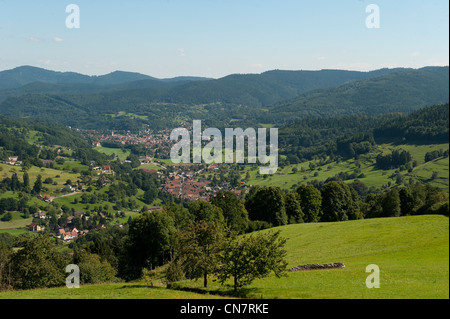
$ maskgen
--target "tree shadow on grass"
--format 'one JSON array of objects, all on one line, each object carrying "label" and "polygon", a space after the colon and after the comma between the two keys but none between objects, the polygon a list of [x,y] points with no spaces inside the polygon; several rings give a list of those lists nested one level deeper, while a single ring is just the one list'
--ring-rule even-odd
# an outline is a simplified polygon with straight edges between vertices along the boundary
[{"label": "tree shadow on grass", "polygon": [[216,295],[224,297],[236,298],[245,299],[252,299],[251,295],[257,295],[259,289],[255,288],[242,288],[236,291],[234,289],[220,290],[207,290],[203,288],[185,287],[181,287],[178,286],[174,287],[167,287],[170,289],[183,291],[192,292],[200,294],[205,294]]},{"label": "tree shadow on grass", "polygon": [[166,289],[166,287],[162,286],[153,286],[145,284],[133,284],[129,285],[124,285],[118,288],[119,289],[131,289],[136,288],[147,289],[145,288],[152,289]]},{"label": "tree shadow on grass", "polygon": [[[224,297],[244,299],[254,299],[254,296],[258,296],[259,288],[241,288],[236,291],[231,287],[228,289],[224,289],[210,290],[203,288],[190,287],[186,287],[175,285],[169,285],[168,287],[160,286],[153,286],[145,284],[131,284],[129,285],[124,285],[119,288],[120,289],[146,288],[150,289],[159,290],[168,289],[189,292],[205,295],[215,295]],[[261,298],[262,300],[262,294],[260,294]]]}]

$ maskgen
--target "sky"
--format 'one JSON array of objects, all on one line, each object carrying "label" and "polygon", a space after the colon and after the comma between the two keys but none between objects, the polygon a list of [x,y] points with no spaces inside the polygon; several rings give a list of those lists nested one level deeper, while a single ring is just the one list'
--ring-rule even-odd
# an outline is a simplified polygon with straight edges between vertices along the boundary
[{"label": "sky", "polygon": [[[168,78],[178,76],[199,76],[217,78],[236,73],[261,73],[272,69],[301,70],[339,69],[366,71],[383,68],[404,67],[414,68],[449,65],[449,2],[445,0],[338,0],[126,0],[38,0],[0,0],[0,71],[28,65],[59,71],[70,71],[90,75],[103,75],[117,70],[141,73],[159,78]],[[66,7],[72,4],[78,7],[79,27],[70,28],[76,20],[73,11],[66,12]],[[373,3],[378,10],[368,10]]]}]

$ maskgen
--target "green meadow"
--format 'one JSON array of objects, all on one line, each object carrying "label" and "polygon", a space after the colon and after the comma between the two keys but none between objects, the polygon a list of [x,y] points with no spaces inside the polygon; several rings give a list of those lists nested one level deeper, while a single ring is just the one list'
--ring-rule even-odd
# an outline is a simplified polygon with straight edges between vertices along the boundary
[{"label": "green meadow", "polygon": [[11,235],[15,236],[28,232],[26,229],[27,225],[31,224],[33,218],[31,217],[25,218],[21,217],[24,215],[20,212],[11,212],[12,218],[10,221],[1,221],[0,219],[0,233],[8,233]]},{"label": "green meadow", "polygon": [[82,285],[79,289],[63,287],[44,289],[39,289],[22,291],[4,292],[0,292],[0,299],[189,299],[187,300],[196,299],[212,298],[216,299],[222,297],[214,295],[206,295],[198,293],[166,289],[163,287],[152,287],[143,283],[109,283],[105,284],[98,284]]},{"label": "green meadow", "polygon": [[[52,183],[48,184],[44,183],[43,184],[43,187],[47,188],[49,194],[56,194],[62,188],[63,188],[66,181],[70,179],[72,182],[76,182],[80,175],[71,171],[68,171],[68,169],[64,170],[42,167],[31,166],[27,171],[30,179],[30,186],[32,187],[38,176],[41,175],[43,182],[48,178],[52,178]],[[4,164],[0,164],[0,178],[3,179],[7,177],[11,177],[15,171],[17,174],[19,179],[22,183],[23,173],[21,166],[12,166]],[[81,168],[86,169],[86,166],[78,164]],[[1,198],[4,195],[0,195]]]},{"label": "green meadow", "polygon": [[[363,177],[357,178],[369,187],[386,188],[396,185],[396,176],[398,173],[403,176],[404,182],[417,181],[435,186],[448,193],[449,185],[449,158],[439,158],[430,162],[426,163],[424,159],[426,153],[431,151],[443,149],[444,150],[448,149],[448,144],[422,145],[400,145],[384,144],[378,146],[378,151],[360,156],[359,160],[350,159],[345,161],[322,164],[318,161],[310,161],[298,164],[289,165],[283,168],[279,167],[277,172],[272,175],[260,175],[257,165],[249,165],[245,166],[245,170],[241,172],[241,177],[244,179],[248,171],[250,178],[246,184],[249,185],[272,186],[277,186],[283,189],[290,189],[298,184],[311,182],[315,180],[322,181],[332,177],[341,172],[363,174]],[[375,167],[376,157],[378,153],[387,153],[395,149],[402,149],[410,152],[413,159],[417,162],[417,166],[413,168],[412,172],[408,172],[407,170],[401,171],[397,169],[385,170],[380,170]],[[433,177],[433,172],[437,172],[437,177]],[[316,167],[310,168],[311,162]],[[346,182],[351,182],[355,179],[351,179]]]},{"label": "green meadow", "polygon": [[116,148],[100,147],[96,147],[95,150],[101,153],[103,153],[109,156],[113,155],[114,153],[115,157],[122,161],[126,160],[127,157],[131,154],[130,150],[125,150],[125,152],[120,149]]},{"label": "green meadow", "polygon": [[[281,236],[287,238],[286,245],[288,268],[306,264],[342,262],[346,268],[339,269],[287,272],[285,277],[278,278],[274,276],[256,280],[241,293],[247,298],[286,299],[449,299],[449,226],[448,217],[433,215],[426,215],[327,223],[297,224],[284,226],[265,231],[281,230]],[[64,298],[153,299],[174,299],[215,298],[221,296],[230,296],[231,287],[221,286],[211,278],[208,288],[202,289],[202,280],[194,281],[186,280],[173,284],[173,289],[150,287],[143,281],[135,283],[117,283],[82,286],[78,289],[56,288],[0,293],[0,298]],[[380,272],[380,288],[367,288],[366,279],[371,273],[366,272],[366,267],[372,264],[378,265]],[[198,294],[191,292],[197,290],[203,294]]]},{"label": "green meadow", "polygon": [[[344,263],[345,269],[314,270],[310,271],[288,272],[286,277],[278,278],[274,276],[254,281],[245,291],[245,297],[276,299],[432,299],[449,298],[449,228],[448,217],[440,216],[414,216],[406,217],[362,220],[345,222],[289,225],[276,228],[271,230],[280,230],[282,236],[288,239],[286,244],[288,268],[308,264],[325,264],[337,262]],[[380,288],[367,289],[366,278],[371,274],[366,272],[366,266],[376,264],[380,270]],[[202,282],[184,281],[177,286],[201,289]],[[213,284],[207,289],[211,292],[227,293],[226,288]]]}]

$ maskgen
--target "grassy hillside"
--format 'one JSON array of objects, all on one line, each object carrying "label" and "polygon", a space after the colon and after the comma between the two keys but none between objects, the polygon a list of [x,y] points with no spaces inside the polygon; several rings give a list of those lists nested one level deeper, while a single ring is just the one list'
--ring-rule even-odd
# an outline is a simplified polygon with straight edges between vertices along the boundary
[{"label": "grassy hillside", "polygon": [[[58,191],[63,188],[65,183],[69,179],[75,182],[79,179],[80,175],[72,172],[61,170],[49,168],[32,166],[27,172],[30,178],[30,185],[32,186],[40,174],[43,181],[48,178],[52,179],[53,183],[42,185],[48,190],[44,193],[48,193],[52,195],[59,194]],[[18,176],[21,182],[22,180],[23,173],[20,167],[13,166],[0,163],[0,175],[1,179],[9,177],[15,172]],[[0,194],[0,198],[5,197],[6,195]],[[80,167],[86,169],[86,167],[79,164]],[[67,163],[66,166],[69,167]]]},{"label": "grassy hillside", "polygon": [[22,234],[27,233],[26,226],[32,223],[33,217],[23,218],[23,214],[19,212],[12,212],[12,219],[9,221],[1,221],[0,219],[0,234],[3,233],[8,233],[11,235],[16,236]]},{"label": "grassy hillside", "polygon": [[94,284],[81,286],[80,289],[69,289],[65,287],[48,289],[39,289],[22,291],[8,292],[0,292],[0,299],[188,299],[221,298],[220,296],[214,295],[206,295],[197,293],[171,290],[160,287],[151,287],[142,283],[111,283],[107,284]]},{"label": "grassy hillside", "polygon": [[[389,299],[434,298],[449,298],[449,225],[447,216],[415,216],[411,217],[363,220],[335,223],[297,224],[274,228],[281,231],[282,236],[288,238],[286,245],[288,268],[306,264],[341,262],[345,264],[344,269],[291,272],[286,277],[278,278],[274,276],[254,281],[247,291],[250,297],[309,299],[336,299],[385,298]],[[377,264],[380,269],[380,288],[368,289],[365,283],[368,275],[365,271],[369,264]],[[182,285],[200,288],[201,282],[196,283],[188,281]],[[212,285],[208,290],[224,290],[220,287]]]},{"label": "grassy hillside", "polygon": [[[283,168],[279,168],[277,172],[273,175],[259,175],[256,166],[246,166],[246,170],[241,172],[241,177],[245,178],[246,173],[249,172],[251,178],[247,181],[247,185],[277,186],[283,189],[290,189],[294,185],[316,181],[324,181],[342,172],[350,174],[356,171],[357,175],[364,174],[364,176],[358,179],[369,187],[374,187],[378,188],[396,186],[397,169],[385,170],[380,170],[375,167],[375,161],[377,154],[390,152],[395,149],[402,149],[410,152],[413,159],[418,163],[411,172],[405,171],[398,172],[403,176],[403,181],[408,184],[410,180],[429,184],[438,187],[442,190],[448,192],[449,182],[449,158],[438,158],[425,164],[424,158],[426,153],[436,150],[444,150],[448,149],[448,144],[421,145],[406,145],[383,144],[378,146],[378,149],[374,152],[360,156],[358,163],[353,159],[337,162],[328,163],[320,165],[320,161],[310,161],[298,164],[289,165]],[[433,172],[438,172],[437,178],[432,178]],[[310,163],[314,164],[315,168],[310,168]],[[297,173],[292,172],[296,167]],[[352,182],[354,178],[347,181]],[[360,165],[359,169],[356,165]]]},{"label": "grassy hillside", "polygon": [[[297,224],[276,228],[286,240],[288,268],[304,264],[340,262],[346,264],[344,269],[290,272],[283,278],[270,277],[255,281],[246,291],[248,297],[311,299],[333,299],[386,298],[390,299],[417,298],[449,298],[449,224],[447,216],[415,216],[407,217],[363,220],[335,223]],[[82,286],[79,290],[63,288],[0,293],[0,298],[12,299],[17,298],[115,298],[124,299],[129,298],[138,299],[142,298],[175,299],[212,298],[217,293],[227,291],[212,280],[208,290],[208,296],[161,288],[148,288],[143,282],[130,284],[120,283]],[[368,289],[365,283],[367,276],[366,267],[372,263],[380,267],[380,289]],[[177,285],[182,288],[201,288],[202,281],[183,281]]]}]

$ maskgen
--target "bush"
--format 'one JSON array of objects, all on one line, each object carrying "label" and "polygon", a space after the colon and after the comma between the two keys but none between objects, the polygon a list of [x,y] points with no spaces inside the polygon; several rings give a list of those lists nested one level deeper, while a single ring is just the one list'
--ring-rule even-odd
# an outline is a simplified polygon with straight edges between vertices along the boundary
[{"label": "bush", "polygon": [[271,224],[265,221],[255,220],[250,220],[249,219],[247,232],[252,232],[265,229],[271,228],[272,226]]},{"label": "bush", "polygon": [[115,269],[112,267],[110,263],[105,260],[101,262],[100,256],[96,254],[84,253],[81,257],[80,262],[78,265],[80,269],[81,279],[81,283],[96,283],[112,281],[115,277],[116,273]]},{"label": "bush", "polygon": [[1,221],[10,221],[12,218],[12,214],[9,212],[6,213],[2,216]]},{"label": "bush", "polygon": [[166,272],[166,278],[169,283],[179,281],[185,278],[185,275],[182,266],[182,264],[178,259],[171,262],[170,263],[168,268]]}]

